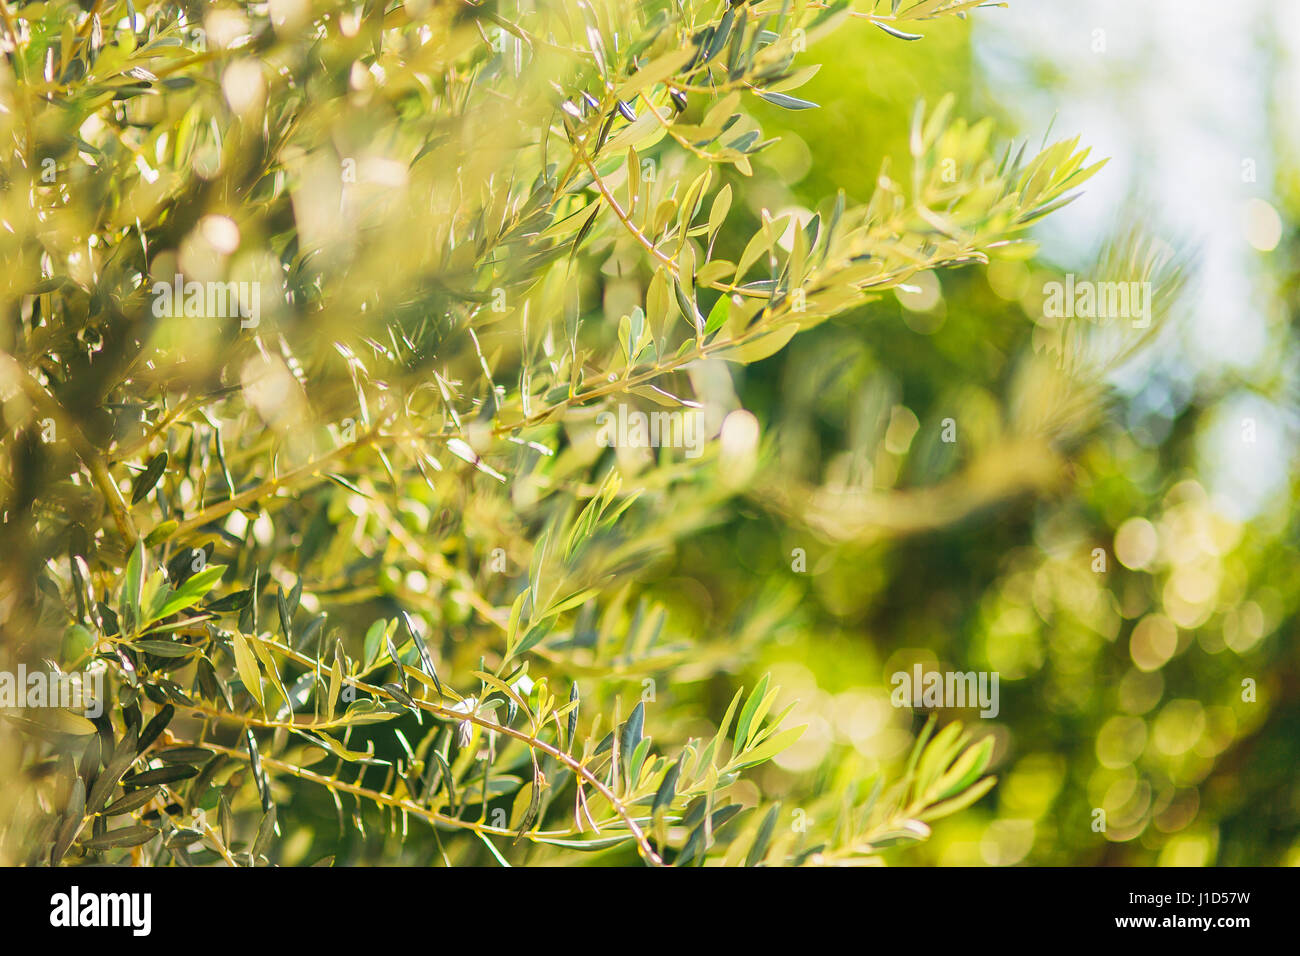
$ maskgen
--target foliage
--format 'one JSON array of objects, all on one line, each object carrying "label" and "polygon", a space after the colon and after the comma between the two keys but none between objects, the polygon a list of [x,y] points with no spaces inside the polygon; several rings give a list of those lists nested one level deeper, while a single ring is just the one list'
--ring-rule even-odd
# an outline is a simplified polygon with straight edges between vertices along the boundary
[{"label": "foliage", "polygon": [[[996,260],[987,268],[938,273],[926,296],[894,296],[800,336],[737,389],[742,403],[780,437],[779,453],[762,472],[765,487],[695,553],[682,552],[669,573],[672,580],[700,580],[712,599],[705,627],[717,627],[753,597],[750,581],[781,582],[793,592],[791,620],[762,649],[749,669],[767,671],[801,702],[790,717],[811,727],[764,778],[764,795],[803,805],[810,818],[834,818],[842,791],[905,748],[914,718],[888,709],[888,676],[913,666],[1001,672],[1002,709],[992,726],[999,785],[986,799],[942,824],[908,859],[931,864],[1156,865],[1295,863],[1300,840],[1293,766],[1296,754],[1295,541],[1294,382],[1297,165],[1283,147],[1291,114],[1276,111],[1276,176],[1244,184],[1234,172],[1215,194],[1270,197],[1289,226],[1276,252],[1248,257],[1259,273],[1242,276],[1273,321],[1260,365],[1213,375],[1186,354],[1204,349],[1204,327],[1190,313],[1217,311],[1199,287],[1204,262],[1166,325],[1116,338],[1106,329],[1066,362],[1059,329],[1044,317],[1042,289],[1068,272],[1096,279],[1122,271],[1141,276],[1156,243],[1122,227],[1129,217],[1159,229],[1154,209],[1115,212],[1122,225],[1099,258]],[[783,184],[761,194],[774,208],[807,206],[819,195],[828,166],[853,194],[852,161],[875,169],[881,156],[907,157],[906,137],[891,136],[918,98],[957,88],[963,109],[984,109],[962,29],[895,45],[867,30],[830,38],[816,50],[826,66],[804,90],[823,107],[770,130],[782,140],[756,168]],[[1253,513],[1244,517],[1217,472],[1249,468],[1290,478]],[[1162,76],[1167,62],[1142,57],[1137,75],[1105,63],[1115,100],[1128,100],[1135,75]],[[1084,64],[1029,45],[1022,55],[1080,75],[1084,90],[1100,85]],[[1151,274],[1155,301],[1172,298],[1181,281],[1175,256]],[[962,439],[955,447],[935,440],[947,415],[960,422]],[[1187,175],[1188,168],[1143,159],[1152,179]],[[808,574],[790,573],[789,554],[806,548]],[[852,136],[837,117],[870,116]],[[1058,373],[1082,363],[1095,370],[1060,381]],[[1116,376],[1126,345],[1145,346]],[[1111,214],[1092,191],[1080,205]],[[1268,434],[1271,405],[1287,426]],[[1261,429],[1255,445],[1242,434],[1246,422]],[[1078,110],[1081,96],[1047,96]]]},{"label": "foliage", "polygon": [[[92,722],[64,710],[11,720],[1,759],[26,782],[0,801],[0,858],[22,862],[255,863],[313,861],[571,862],[588,850],[611,862],[772,864],[869,860],[986,794],[993,743],[948,727],[919,737],[899,778],[855,779],[837,816],[789,832],[751,779],[800,736],[766,677],[746,694],[730,677],[795,612],[788,588],[748,596],[718,631],[700,628],[654,585],[669,559],[755,498],[833,538],[941,527],[1052,475],[1059,442],[1091,426],[1096,369],[1039,357],[1020,380],[1059,394],[1058,414],[1022,423],[1035,442],[991,471],[972,465],[946,488],[863,499],[781,481],[755,419],[720,381],[777,354],[795,338],[938,269],[1032,256],[1024,230],[1065,203],[1096,169],[1074,138],[1031,150],[993,144],[993,122],[957,118],[951,97],[912,116],[907,170],[885,161],[863,202],[832,194],[805,220],[740,204],[770,143],[755,116],[773,107],[795,117],[817,105],[795,94],[817,72],[803,51],[854,16],[902,43],[919,20],[962,15],[980,3],[926,0],[855,12],[842,2],[551,2],[540,4],[274,2],[266,6],[96,1],[87,12],[66,1],[2,6],[6,42],[0,96],[5,503],[4,650],[12,659],[105,669],[112,706]],[[597,415],[621,404],[705,415],[712,436],[702,457],[599,445]],[[229,291],[226,316],[156,308],[175,275]],[[720,717],[697,691],[720,683],[730,701]],[[431,825],[432,840],[407,835],[411,818]]]}]

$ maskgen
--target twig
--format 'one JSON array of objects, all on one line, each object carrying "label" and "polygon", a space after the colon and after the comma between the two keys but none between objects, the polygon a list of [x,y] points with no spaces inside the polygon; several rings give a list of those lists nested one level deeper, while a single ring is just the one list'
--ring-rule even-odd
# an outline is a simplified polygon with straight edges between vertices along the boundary
[{"label": "twig", "polygon": [[[519,740],[531,748],[542,752],[568,767],[604,797],[633,836],[643,857],[653,866],[663,866],[663,860],[654,850],[644,832],[618,798],[604,783],[581,762],[562,750],[530,734],[503,725],[474,713],[465,713],[419,699],[413,699],[415,704],[432,715],[454,721],[468,721],[490,731]],[[266,728],[289,727],[298,728],[297,723],[269,720],[248,715],[215,711],[200,706],[195,709],[221,719],[229,719]],[[264,640],[287,657],[305,666],[315,667],[316,661],[274,640]],[[344,682],[375,697],[388,696],[382,689],[353,677],[344,676]],[[265,766],[268,758],[262,757]]]}]

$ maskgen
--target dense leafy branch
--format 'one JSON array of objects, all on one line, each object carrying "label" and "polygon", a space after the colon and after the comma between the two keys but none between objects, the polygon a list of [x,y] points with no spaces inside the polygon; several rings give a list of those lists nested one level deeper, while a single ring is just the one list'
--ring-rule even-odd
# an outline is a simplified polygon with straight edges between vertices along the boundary
[{"label": "dense leafy branch", "polygon": [[[657,713],[626,681],[698,681],[743,662],[790,603],[782,593],[756,601],[728,640],[705,640],[648,597],[631,574],[709,522],[738,490],[741,453],[711,447],[698,463],[664,460],[640,476],[590,437],[593,414],[625,401],[696,410],[689,375],[716,359],[748,365],[776,353],[795,336],[932,270],[1027,254],[1024,229],[1064,204],[1096,169],[1075,139],[995,158],[991,124],[954,119],[951,98],[914,116],[909,172],[882,168],[865,203],[832,195],[808,219],[731,206],[767,141],[748,107],[815,108],[794,94],[817,70],[800,64],[808,45],[854,14],[905,40],[910,22],[965,13],[982,3],[930,0],[851,10],[847,2],[557,2],[534,5],[317,3],[276,21],[263,9],[105,1],[84,12],[72,3],[1,5],[7,38],[0,96],[0,251],[6,387],[5,493],[7,546],[24,558],[4,583],[5,598],[69,671],[90,661],[107,674],[114,707],[92,722],[67,712],[38,727],[43,794],[25,859],[250,864],[273,860],[283,778],[319,784],[362,830],[367,811],[475,833],[501,861],[504,837],[567,852],[634,849],[646,863],[859,861],[927,834],[926,821],[965,807],[989,789],[990,741],[973,742],[954,725],[920,741],[901,780],[877,790],[820,844],[775,832],[777,812],[737,801],[735,783],[797,741],[765,679],[747,696],[738,690],[710,739],[686,738],[666,723],[659,752],[644,727]],[[158,308],[158,285],[252,283],[262,303],[255,323],[248,291],[228,316]],[[605,314],[596,283],[627,286],[629,308]],[[1014,492],[1024,476],[1000,474],[974,501]],[[882,525],[870,506],[849,534]]]}]

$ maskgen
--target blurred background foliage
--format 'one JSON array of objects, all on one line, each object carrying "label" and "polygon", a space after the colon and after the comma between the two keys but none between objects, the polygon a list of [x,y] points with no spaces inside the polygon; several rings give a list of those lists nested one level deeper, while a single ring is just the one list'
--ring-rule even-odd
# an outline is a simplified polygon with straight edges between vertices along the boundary
[{"label": "blurred background foliage", "polygon": [[[318,46],[287,40],[307,4],[271,3],[290,27],[258,33],[250,46],[268,69],[225,68],[162,96],[126,96],[126,126],[174,136],[110,159],[141,181],[100,183],[116,235],[148,216],[147,271],[255,279],[288,291],[267,301],[255,348],[229,324],[152,322],[122,262],[63,248],[74,282],[103,291],[66,299],[90,323],[69,333],[110,355],[127,340],[143,344],[123,365],[54,375],[67,408],[96,407],[80,425],[109,455],[125,490],[162,447],[211,484],[217,506],[336,447],[345,422],[361,437],[331,482],[286,485],[286,501],[194,517],[194,482],[177,476],[140,504],[170,558],[187,542],[234,569],[222,584],[260,589],[238,630],[275,630],[278,590],[302,605],[287,632],[340,641],[362,676],[385,663],[371,626],[407,611],[432,650],[441,679],[469,697],[477,669],[514,677],[504,643],[512,601],[543,575],[555,601],[578,597],[531,652],[530,673],[563,704],[575,679],[592,745],[641,700],[658,753],[712,738],[740,687],[780,686],[770,710],[806,730],[780,754],[716,788],[718,805],[744,807],[710,859],[738,863],[767,829],[771,862],[870,861],[939,864],[1271,864],[1300,862],[1294,495],[1292,453],[1300,163],[1280,131],[1257,188],[1278,210],[1285,231],[1256,265],[1276,308],[1261,369],[1197,375],[1179,358],[1198,250],[1131,196],[1112,204],[1085,254],[1024,253],[910,274],[861,306],[834,310],[768,358],[671,370],[654,383],[702,403],[718,439],[701,462],[597,449],[590,405],[512,432],[566,384],[569,333],[599,355],[618,349],[619,318],[649,305],[644,254],[609,215],[588,235],[576,202],[547,251],[521,230],[487,263],[464,251],[533,183],[502,182],[520,127],[483,109],[450,119],[470,85],[454,64],[495,43],[475,69],[500,81],[522,49],[485,18],[458,20],[445,4],[387,4],[388,17],[430,18],[432,92],[371,48],[376,4],[334,5],[338,24]],[[792,111],[748,96],[744,110],[771,146],[717,167],[709,191],[731,186],[731,211],[711,245],[716,258],[737,262],[768,214],[806,224],[842,189],[850,207],[870,201],[883,172],[910,183],[917,101],[970,122],[992,117],[991,158],[1091,132],[1018,115],[1011,104],[1066,85],[1067,67],[1031,63],[1016,83],[988,74],[977,53],[987,20],[1021,16],[1018,4],[911,25],[925,37],[909,42],[856,18],[811,39],[806,59],[822,68],[793,94],[819,105]],[[281,834],[269,859],[280,864],[351,863],[634,862],[629,842],[591,856],[438,832],[272,771],[270,785],[227,765],[218,778],[241,843],[253,846],[271,791]],[[890,706],[890,676],[914,666],[1001,674],[1001,712],[939,711],[990,741],[996,788],[924,833],[843,833],[878,781],[899,778],[928,715]],[[9,502],[26,501],[36,525],[6,523],[13,590],[5,599],[5,647],[27,657],[57,656],[66,620],[13,598],[50,566],[63,588],[78,524],[103,523],[90,564],[99,580],[115,580],[131,549],[81,487],[50,507],[23,476],[76,467],[46,460],[31,437],[10,452]],[[1043,315],[1043,284],[1064,274],[1132,276],[1155,250],[1171,250],[1174,265],[1154,271],[1162,315],[1149,335],[1090,338],[1085,356]],[[1286,481],[1248,515],[1226,508],[1205,471],[1205,438],[1239,392],[1267,393],[1283,426],[1261,435]],[[406,714],[343,738],[349,748],[434,769],[422,741],[454,758],[450,775],[486,790],[477,749]],[[43,785],[58,757],[8,735],[4,817],[9,838],[67,796]],[[65,327],[33,316],[27,276],[48,274],[31,246],[0,236],[16,322],[57,360]],[[627,508],[594,535],[580,562],[538,561],[539,544],[607,488]],[[395,470],[362,447],[387,413],[382,396],[396,393],[422,431],[404,436]],[[526,827],[528,750],[502,754],[496,803]],[[662,182],[690,183],[684,153],[665,138],[643,150]],[[548,114],[559,98],[543,83],[524,84],[506,117]],[[240,35],[239,7],[180,4],[209,29]],[[478,371],[543,367],[554,379],[496,386]],[[564,58],[534,43],[535,70],[580,86]],[[553,268],[537,293],[527,282],[576,236],[576,269]],[[292,766],[307,759],[274,730],[261,743]],[[1247,434],[1232,415],[1217,455],[1236,455]],[[391,771],[360,769],[368,786],[396,791]],[[216,725],[205,741],[239,751],[240,740]],[[57,3],[40,7],[51,35],[64,28]],[[708,316],[721,292],[701,283],[698,310]],[[698,794],[682,794],[673,809],[704,814]],[[213,637],[213,657],[229,673],[234,654]],[[344,158],[356,160],[357,189],[337,175]],[[10,188],[4,214],[22,217],[23,197]],[[503,319],[490,306],[497,287],[512,301]],[[682,121],[705,122],[699,98],[691,98]],[[238,223],[234,247],[222,232],[213,215]],[[689,827],[668,841],[688,860]],[[204,413],[184,402],[231,394]],[[222,126],[199,121],[208,111],[237,118]],[[168,154],[185,137],[186,172]],[[1148,383],[1179,399],[1152,403]],[[516,294],[535,297],[521,324]],[[1079,57],[1093,37],[1080,17]],[[396,654],[419,668],[402,635]],[[218,816],[216,795],[194,801]],[[950,418],[960,439],[940,439]]]},{"label": "blurred background foliage", "polygon": [[[985,450],[1012,469],[1021,467],[999,440],[1018,411],[1042,396],[1007,389],[1018,360],[1045,343],[1042,286],[1068,270],[1090,274],[1077,253],[933,274],[915,296],[903,294],[841,316],[743,374],[740,401],[780,432],[769,487],[806,487],[811,521],[796,522],[766,494],[751,495],[727,534],[681,555],[676,574],[700,581],[728,611],[751,593],[727,583],[737,565],[761,581],[780,577],[799,594],[797,617],[758,658],[800,703],[792,716],[811,729],[763,775],[762,787],[798,800],[812,778],[828,813],[840,789],[905,750],[914,719],[888,705],[888,675],[913,666],[1000,672],[1003,706],[993,725],[1001,784],[974,808],[936,827],[934,838],[913,852],[926,863],[974,865],[1293,865],[1300,861],[1300,789],[1294,772],[1297,720],[1295,449],[1298,153],[1291,94],[1250,100],[1267,133],[1263,150],[1240,141],[1207,187],[1181,176],[1186,138],[1174,139],[1149,178],[1174,182],[1164,208],[1147,192],[1140,201],[1118,171],[1154,157],[1115,156],[1069,213],[1091,206],[1085,221],[1112,224],[1077,237],[1085,249],[1122,245],[1137,217],[1158,233],[1182,204],[1208,204],[1220,193],[1234,198],[1233,213],[1257,196],[1276,206],[1285,227],[1273,247],[1257,243],[1236,217],[1213,225],[1249,254],[1245,281],[1267,310],[1267,344],[1244,367],[1206,370],[1179,343],[1200,338],[1186,289],[1156,344],[1113,378],[1100,416],[1053,448],[1061,455],[1037,482],[1026,464],[1026,491],[939,529],[902,517],[848,532],[841,499],[817,510],[817,497],[846,483],[880,489],[926,488]],[[1024,124],[1025,112],[1043,121],[1087,88],[1107,87],[1114,101],[1176,112],[1179,103],[1144,98],[1170,64],[1133,39],[1137,53],[1099,67],[1096,30],[1124,37],[1147,12],[1098,4],[1065,5],[1002,36],[997,20],[1016,21],[1018,6],[928,28],[925,41],[900,47],[867,26],[847,28],[818,47],[825,66],[803,91],[824,108],[780,129],[783,143],[765,155],[774,174],[749,183],[750,205],[808,208],[832,181],[861,193],[884,159],[906,163],[906,119],[916,102],[957,92],[958,108],[998,117],[1003,133],[1035,139],[1045,130]],[[1284,477],[1262,501],[1210,488],[1218,460]],[[936,460],[932,439],[948,414],[968,429],[954,462]],[[1254,5],[1241,30],[1257,47],[1282,14],[1275,4]],[[1287,54],[1275,46],[1261,86],[1285,88]],[[1187,34],[1206,40],[1200,28],[1187,28],[1166,54],[1189,74]],[[1163,232],[1197,269],[1198,234]],[[1228,76],[1254,90],[1240,61],[1210,68],[1216,86]],[[1268,410],[1234,403],[1243,395],[1266,399],[1279,425],[1267,430]],[[808,576],[789,571],[794,548],[807,550]],[[1030,96],[1045,102],[1037,114],[1009,109]],[[981,32],[987,39],[989,70],[973,53]],[[1008,79],[1006,61],[1019,58],[1023,70]],[[1094,828],[1098,808],[1106,810],[1106,832]],[[1092,144],[1094,128],[1070,127]],[[1232,325],[1241,302],[1218,321]]]}]

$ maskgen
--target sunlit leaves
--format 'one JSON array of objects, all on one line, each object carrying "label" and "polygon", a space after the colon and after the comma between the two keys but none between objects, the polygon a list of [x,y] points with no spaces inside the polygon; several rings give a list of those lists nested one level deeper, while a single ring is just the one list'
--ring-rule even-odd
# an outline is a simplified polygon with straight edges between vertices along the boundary
[{"label": "sunlit leaves", "polygon": [[[343,829],[423,823],[455,863],[566,859],[579,850],[697,865],[732,853],[751,862],[801,862],[766,809],[747,818],[730,787],[801,739],[765,678],[720,713],[684,714],[666,682],[693,685],[748,666],[748,652],[776,619],[762,602],[715,641],[647,587],[641,576],[727,503],[710,488],[729,466],[663,451],[645,462],[592,446],[591,418],[619,402],[685,413],[717,411],[697,389],[710,359],[757,363],[806,330],[921,271],[973,260],[1056,206],[1091,173],[1074,141],[999,166],[989,157],[989,127],[953,119],[951,105],[917,116],[915,177],[903,182],[885,170],[863,206],[833,194],[808,220],[755,207],[744,177],[763,176],[764,116],[806,121],[816,104],[798,93],[817,71],[806,44],[850,15],[848,2],[737,5],[689,0],[685,4],[391,5],[379,41],[358,47],[331,17],[271,25],[265,7],[239,8],[255,51],[276,70],[234,72],[223,43],[208,49],[178,4],[157,4],[136,22],[55,2],[41,16],[67,15],[68,42],[24,32],[31,63],[49,61],[51,78],[17,76],[0,134],[14,140],[0,250],[21,333],[11,347],[79,428],[45,457],[70,473],[42,478],[31,551],[60,579],[42,592],[65,659],[105,667],[116,696],[103,721],[65,714],[50,732],[88,747],[74,784],[61,777],[48,839],[57,859],[71,853],[255,865],[279,859],[278,831],[332,805]],[[232,315],[161,315],[148,298],[175,270],[233,283],[256,278],[264,311],[255,327]],[[922,763],[926,804],[895,829],[979,796],[988,747]],[[26,116],[59,139],[55,181],[38,183],[29,132],[15,122]],[[883,26],[966,10],[969,3],[895,4]],[[179,829],[156,810],[174,800],[211,817]],[[107,813],[128,827],[111,837],[85,821]],[[938,175],[943,158],[956,159],[956,180]]]},{"label": "sunlit leaves", "polygon": [[264,706],[260,671],[257,659],[249,644],[249,639],[237,631],[233,631],[230,636],[238,675],[245,688],[260,707]]}]

